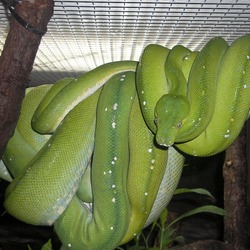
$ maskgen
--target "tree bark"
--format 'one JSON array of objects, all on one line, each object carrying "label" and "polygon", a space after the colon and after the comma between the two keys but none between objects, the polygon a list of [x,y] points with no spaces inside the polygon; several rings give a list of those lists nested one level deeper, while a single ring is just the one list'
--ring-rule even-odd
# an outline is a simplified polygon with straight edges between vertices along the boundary
[{"label": "tree bark", "polygon": [[[42,36],[27,29],[19,23],[13,16],[11,19],[9,32],[0,58],[0,160],[8,141],[13,134],[19,115],[22,101],[25,94],[25,90],[29,81],[29,77]],[[31,1],[22,1],[15,6],[15,13],[37,30],[46,31],[47,25],[53,13],[54,1],[52,0],[38,0],[34,1],[30,0]]]},{"label": "tree bark", "polygon": [[224,206],[227,213],[224,220],[224,242],[228,243],[238,250],[246,250],[248,242],[247,241],[247,175],[246,152],[246,130],[244,127],[237,140],[227,149],[226,154],[225,162],[223,167],[224,185]]},{"label": "tree bark", "polygon": [[182,246],[184,247],[176,248],[179,250],[230,250],[234,249],[232,246],[226,243],[220,241],[214,240],[200,240],[195,242]]}]

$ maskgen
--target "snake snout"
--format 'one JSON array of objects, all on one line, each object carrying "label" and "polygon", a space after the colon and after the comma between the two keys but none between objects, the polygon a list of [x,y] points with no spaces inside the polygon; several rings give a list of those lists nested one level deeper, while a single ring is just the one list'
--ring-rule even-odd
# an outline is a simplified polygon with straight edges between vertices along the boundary
[{"label": "snake snout", "polygon": [[168,147],[172,146],[174,144],[174,140],[175,141],[173,136],[169,137],[170,136],[159,136],[157,133],[156,138],[156,140],[157,144],[161,146]]}]

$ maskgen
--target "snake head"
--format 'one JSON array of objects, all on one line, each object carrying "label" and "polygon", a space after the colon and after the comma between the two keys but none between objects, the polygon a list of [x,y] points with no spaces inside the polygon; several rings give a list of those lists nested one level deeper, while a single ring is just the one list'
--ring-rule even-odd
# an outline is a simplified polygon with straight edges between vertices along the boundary
[{"label": "snake head", "polygon": [[182,126],[184,120],[187,116],[189,112],[190,108],[189,104],[185,96],[169,94],[164,94],[158,101],[155,108],[155,122],[157,127],[156,136],[156,142],[160,145],[168,147],[174,144],[177,135]]}]

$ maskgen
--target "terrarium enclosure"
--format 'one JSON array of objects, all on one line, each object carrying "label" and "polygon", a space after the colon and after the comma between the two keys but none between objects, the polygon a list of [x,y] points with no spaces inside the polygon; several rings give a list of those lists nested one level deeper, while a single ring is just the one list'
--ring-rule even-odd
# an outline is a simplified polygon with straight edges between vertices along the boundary
[{"label": "terrarium enclosure", "polygon": [[[249,11],[249,0],[214,0],[186,1],[182,0],[164,1],[101,1],[55,1],[54,13],[48,25],[47,33],[42,39],[30,79],[32,84],[52,83],[56,80],[66,76],[77,76],[104,63],[120,60],[138,60],[144,47],[148,44],[155,43],[171,48],[175,45],[180,44],[185,46],[192,50],[199,50],[211,37],[221,36],[229,43],[242,35],[249,33]],[[10,12],[1,5],[0,12],[0,29],[1,48],[3,47],[8,32]]]},{"label": "terrarium enclosure", "polygon": [[[53,83],[60,79],[67,77],[77,77],[103,64],[110,62],[128,60],[139,60],[143,50],[148,44],[160,44],[170,49],[177,45],[182,45],[193,51],[199,50],[213,37],[223,37],[230,45],[236,38],[250,33],[250,0],[171,0],[167,1],[163,0],[120,0],[96,1],[54,1],[54,11],[38,49],[32,71],[29,77],[28,86],[34,86]],[[223,205],[223,182],[222,169],[224,152],[217,157],[205,158],[188,158],[188,166],[184,169],[179,186],[185,188],[205,188],[213,194],[218,205]],[[37,227],[30,226],[14,220],[4,213],[5,208],[1,207],[0,230],[0,249],[25,249],[28,244],[34,249],[39,249],[45,243],[47,238],[55,237],[51,228]],[[209,224],[211,217],[195,217],[191,222],[185,222],[179,230],[187,238],[187,242],[206,239],[221,239],[223,232],[221,219],[217,220]],[[14,18],[8,7],[27,1],[7,1],[1,1],[0,8],[0,53],[2,52],[9,29],[10,21]],[[200,197],[185,197],[182,199],[176,198],[170,205],[171,210],[179,212],[207,201]],[[249,139],[249,121],[246,125],[246,156],[248,169],[250,169]],[[4,192],[7,183],[1,180],[1,202],[3,202]],[[248,187],[250,187],[250,171],[248,171]],[[250,193],[248,192],[248,201],[250,201]],[[204,223],[209,226],[204,228]],[[193,231],[191,225],[195,225]]]}]

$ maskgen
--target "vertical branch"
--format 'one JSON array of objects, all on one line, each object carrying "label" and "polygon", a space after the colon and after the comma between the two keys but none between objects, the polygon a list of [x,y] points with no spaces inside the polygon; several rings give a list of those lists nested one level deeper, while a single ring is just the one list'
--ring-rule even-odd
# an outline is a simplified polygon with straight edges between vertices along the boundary
[{"label": "vertical branch", "polygon": [[[17,22],[19,17],[26,22],[27,25],[41,31],[46,31],[47,25],[53,13],[54,0],[39,0],[33,1],[20,1],[15,8],[16,18],[12,17],[11,20],[9,32],[0,58],[0,160],[9,139],[13,134],[20,112],[22,100],[25,94],[25,90],[29,80],[29,77],[42,36],[42,35],[37,34],[31,30],[26,29],[20,22],[20,18]],[[6,3],[7,1],[2,1]]]},{"label": "vertical branch", "polygon": [[237,140],[227,149],[226,154],[225,162],[223,167],[224,185],[224,206],[226,211],[228,215],[224,218],[224,241],[231,244],[235,249],[240,250],[247,250],[247,175],[246,152],[246,130],[244,127]]}]

